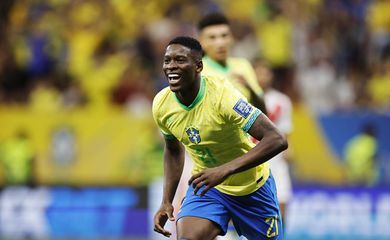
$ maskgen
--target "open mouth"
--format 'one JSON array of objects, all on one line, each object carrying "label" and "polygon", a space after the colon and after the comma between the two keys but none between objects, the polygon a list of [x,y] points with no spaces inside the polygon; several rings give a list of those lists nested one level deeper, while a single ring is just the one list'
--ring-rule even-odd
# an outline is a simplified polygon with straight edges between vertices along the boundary
[{"label": "open mouth", "polygon": [[168,78],[169,84],[176,84],[180,81],[181,77],[180,75],[175,73],[170,73],[172,74],[168,74]]}]

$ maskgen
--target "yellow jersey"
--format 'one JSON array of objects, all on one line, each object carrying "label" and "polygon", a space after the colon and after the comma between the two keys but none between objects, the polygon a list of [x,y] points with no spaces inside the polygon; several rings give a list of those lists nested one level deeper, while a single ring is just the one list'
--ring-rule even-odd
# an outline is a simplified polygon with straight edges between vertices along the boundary
[{"label": "yellow jersey", "polygon": [[[205,169],[215,167],[235,159],[246,153],[256,145],[247,137],[247,132],[257,118],[262,112],[248,103],[244,97],[226,80],[208,76],[202,76],[199,92],[193,102],[190,106],[183,105],[172,91],[168,87],[162,90],[154,97],[152,110],[154,119],[161,130],[165,138],[175,138],[183,143],[193,162],[192,174],[195,174]],[[261,187],[268,178],[269,174],[269,169],[267,162],[256,167],[231,175],[223,182],[215,188],[224,193],[236,196],[241,196],[249,194]]]},{"label": "yellow jersey", "polygon": [[243,76],[246,80],[255,93],[261,96],[263,93],[263,91],[257,80],[256,74],[250,62],[244,58],[239,58],[231,57],[227,58],[226,65],[227,66],[223,66],[217,62],[213,60],[206,55],[202,58],[203,63],[203,67],[202,74],[206,76],[215,76],[221,78],[225,78],[229,80],[237,90],[238,90],[248,99],[250,99],[250,91],[237,80],[231,77],[230,78],[230,74],[238,74]]}]

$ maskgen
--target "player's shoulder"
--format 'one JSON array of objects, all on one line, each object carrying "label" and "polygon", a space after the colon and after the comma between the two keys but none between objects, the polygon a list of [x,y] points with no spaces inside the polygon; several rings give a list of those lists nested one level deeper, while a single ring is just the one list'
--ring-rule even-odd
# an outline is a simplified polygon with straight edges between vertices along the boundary
[{"label": "player's shoulder", "polygon": [[226,88],[227,87],[233,87],[228,79],[223,77],[212,75],[202,75],[202,76],[206,83],[207,88],[214,92],[218,92]]},{"label": "player's shoulder", "polygon": [[269,91],[271,94],[275,94],[274,95],[284,99],[289,99],[289,96],[282,92],[278,90],[274,89],[270,89]]},{"label": "player's shoulder", "polygon": [[251,66],[251,64],[249,60],[245,58],[239,57],[230,57],[228,58],[229,64],[232,64],[242,66]]},{"label": "player's shoulder", "polygon": [[218,103],[223,102],[228,98],[241,98],[247,100],[245,96],[243,96],[229,80],[229,79],[225,78],[221,78],[212,76],[208,76],[208,78],[206,78],[206,84],[208,91],[208,96],[212,96],[216,105],[218,105]]},{"label": "player's shoulder", "polygon": [[279,101],[291,104],[291,100],[289,96],[286,94],[278,90],[274,89],[270,89],[267,93],[268,94],[272,97],[278,99]]}]

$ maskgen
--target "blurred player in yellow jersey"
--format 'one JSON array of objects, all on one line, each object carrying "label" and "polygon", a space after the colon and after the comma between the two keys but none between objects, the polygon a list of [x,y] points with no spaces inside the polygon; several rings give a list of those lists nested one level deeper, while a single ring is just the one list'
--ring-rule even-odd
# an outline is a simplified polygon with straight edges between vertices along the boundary
[{"label": "blurred player in yellow jersey", "polygon": [[205,16],[198,22],[198,28],[199,40],[204,51],[203,64],[205,64],[201,75],[210,76],[216,76],[222,78],[227,78],[249,101],[253,105],[258,108],[264,113],[266,113],[265,105],[262,96],[263,92],[257,81],[255,72],[251,64],[247,59],[230,56],[230,49],[234,41],[233,36],[228,19],[222,13],[212,13]]},{"label": "blurred player in yellow jersey", "polygon": [[[193,163],[192,175],[188,182],[189,186],[177,217],[177,239],[212,240],[218,235],[226,235],[228,223],[231,219],[241,239],[282,239],[283,231],[277,197],[275,183],[266,161],[288,147],[284,137],[261,111],[249,103],[227,80],[214,77],[201,76],[202,66],[202,48],[198,41],[189,37],[177,37],[168,44],[164,57],[163,69],[169,85],[155,96],[152,110],[154,119],[165,138],[164,161],[164,182],[162,202],[154,218],[154,230],[167,237],[171,236],[171,232],[163,228],[167,220],[175,221],[173,201],[183,170],[185,149],[190,155]],[[253,144],[247,136],[247,133],[260,141],[257,145]]]},{"label": "blurred player in yellow jersey", "polygon": [[[230,56],[231,47],[234,43],[234,38],[229,21],[224,14],[216,12],[204,16],[198,23],[198,30],[199,40],[204,51],[203,62],[203,68],[202,75],[207,76],[216,76],[220,78],[224,78],[229,80],[237,90],[239,90],[249,101],[254,106],[260,109],[263,113],[267,114],[266,108],[263,97],[263,91],[257,81],[255,72],[250,62],[244,58],[234,57]],[[225,239],[233,238],[234,232],[229,230],[229,236]]]}]

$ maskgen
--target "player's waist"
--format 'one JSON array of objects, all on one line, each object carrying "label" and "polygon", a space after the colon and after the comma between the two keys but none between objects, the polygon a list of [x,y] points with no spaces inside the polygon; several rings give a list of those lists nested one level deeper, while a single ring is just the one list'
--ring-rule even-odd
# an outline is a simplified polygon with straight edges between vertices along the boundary
[{"label": "player's waist", "polygon": [[233,175],[220,184],[215,188],[224,193],[231,195],[238,196],[242,196],[250,194],[254,192],[262,186],[263,186],[269,177],[270,173],[269,167],[267,162],[253,169],[252,171],[255,171],[255,178],[244,174],[236,176]]}]

